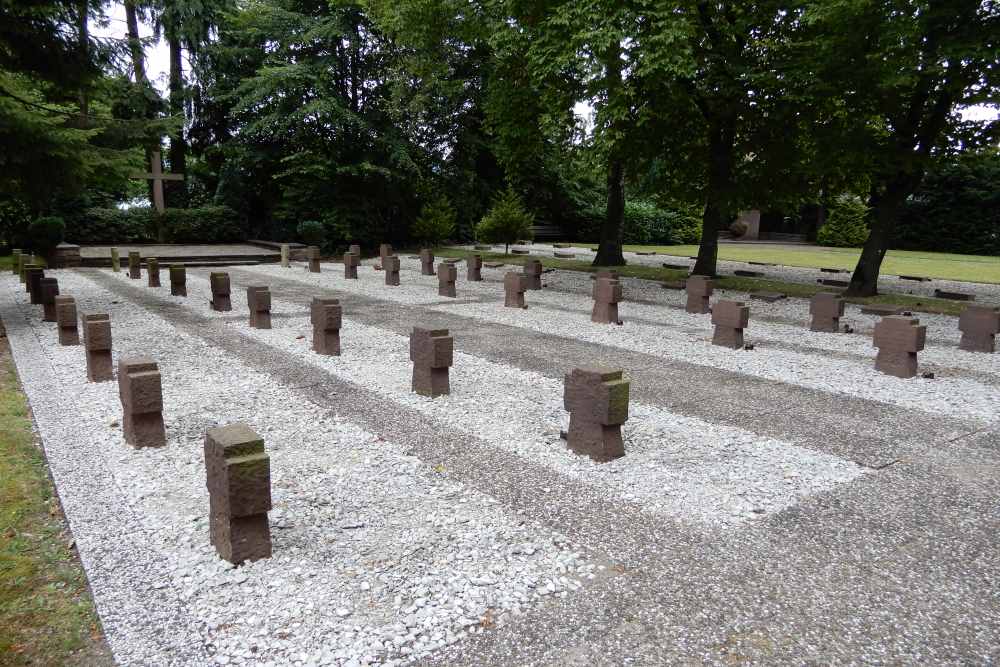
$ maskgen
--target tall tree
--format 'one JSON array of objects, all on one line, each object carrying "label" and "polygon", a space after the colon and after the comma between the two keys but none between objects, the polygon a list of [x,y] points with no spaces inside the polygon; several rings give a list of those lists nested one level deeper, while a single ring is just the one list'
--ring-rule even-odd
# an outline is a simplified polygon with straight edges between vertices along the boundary
[{"label": "tall tree", "polygon": [[842,101],[836,120],[841,131],[827,135],[827,149],[848,153],[855,169],[869,177],[870,231],[846,293],[864,297],[876,294],[881,264],[891,243],[904,202],[917,190],[931,162],[960,148],[967,149],[998,140],[998,121],[966,122],[959,110],[973,104],[1000,104],[1000,69],[996,55],[1000,52],[1000,2],[976,0],[833,0],[812,3],[803,20],[810,30],[814,85],[825,86],[830,98]]}]

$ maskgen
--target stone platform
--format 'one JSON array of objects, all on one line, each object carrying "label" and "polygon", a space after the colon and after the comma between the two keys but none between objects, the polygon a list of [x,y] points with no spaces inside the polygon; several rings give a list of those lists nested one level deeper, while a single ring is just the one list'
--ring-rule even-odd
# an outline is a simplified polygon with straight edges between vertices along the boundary
[{"label": "stone platform", "polygon": [[[251,265],[266,263],[276,263],[280,261],[280,244],[267,242],[219,244],[131,244],[80,246],[80,256],[84,267],[107,267],[111,265],[110,251],[113,246],[118,249],[122,267],[127,266],[127,259],[130,251],[139,251],[142,258],[156,257],[162,267],[171,264],[183,264],[187,266],[228,266]],[[300,244],[289,244],[294,250],[304,247]]]}]

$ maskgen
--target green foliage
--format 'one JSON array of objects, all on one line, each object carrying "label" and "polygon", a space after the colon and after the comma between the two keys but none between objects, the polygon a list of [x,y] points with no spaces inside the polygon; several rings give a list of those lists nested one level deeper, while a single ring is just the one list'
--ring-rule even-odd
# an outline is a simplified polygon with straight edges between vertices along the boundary
[{"label": "green foliage", "polygon": [[522,199],[512,188],[508,187],[505,191],[498,195],[489,211],[475,228],[475,235],[477,240],[484,243],[503,243],[508,246],[512,243],[524,239],[530,240],[533,236],[531,229],[534,222],[534,215],[525,209]]},{"label": "green foliage", "polygon": [[817,235],[817,241],[820,245],[838,247],[858,247],[863,245],[868,236],[869,232],[867,221],[869,209],[861,199],[852,195],[841,195],[830,205],[826,221],[819,229]]},{"label": "green foliage", "polygon": [[[66,236],[69,241],[76,243],[156,243],[156,212],[149,208],[134,207],[129,209],[105,208],[90,208],[67,228]],[[228,207],[213,206],[188,209],[167,209],[162,217],[167,243],[222,243],[246,240],[245,226],[237,213]]]},{"label": "green foliage", "polygon": [[54,249],[64,238],[66,227],[64,220],[60,217],[54,216],[44,216],[34,220],[28,228],[28,238],[31,248],[39,254],[46,255]]},{"label": "green foliage", "polygon": [[450,238],[454,234],[456,214],[450,202],[446,196],[440,195],[425,203],[420,215],[415,221],[410,230],[413,238],[427,245],[437,245]]},{"label": "green foliage", "polygon": [[893,246],[904,249],[942,251],[973,254],[1000,255],[1000,154],[994,151],[968,155],[933,168],[926,176],[921,186],[907,202],[902,211]]},{"label": "green foliage", "polygon": [[[623,243],[634,245],[674,245],[697,242],[700,236],[701,219],[684,210],[675,210],[663,208],[650,200],[626,200],[624,217]],[[597,239],[605,216],[605,206],[594,205],[585,210],[583,217],[585,222],[577,231],[578,240],[592,242]]]},{"label": "green foliage", "polygon": [[298,224],[297,233],[300,240],[307,245],[312,246],[322,247],[327,238],[326,230],[322,222],[311,220],[306,220]]}]

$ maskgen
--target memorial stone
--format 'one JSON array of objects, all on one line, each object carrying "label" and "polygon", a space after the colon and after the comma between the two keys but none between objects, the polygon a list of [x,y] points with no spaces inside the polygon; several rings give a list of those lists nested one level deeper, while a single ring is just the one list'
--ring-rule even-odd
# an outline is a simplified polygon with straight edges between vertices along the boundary
[{"label": "memorial stone", "polygon": [[383,258],[383,267],[385,274],[385,285],[390,286],[399,286],[400,282],[400,261],[398,256],[390,255]]},{"label": "memorial stone", "polygon": [[592,292],[594,303],[592,311],[591,321],[597,323],[607,323],[620,324],[618,309],[618,304],[622,297],[622,286],[620,281],[612,278],[598,278],[594,283]]},{"label": "memorial stone", "polygon": [[393,255],[393,250],[391,244],[380,244],[379,253],[380,263],[383,268],[385,267],[386,258]]},{"label": "memorial stone", "polygon": [[20,259],[22,252],[20,249],[14,249],[12,252],[12,257],[11,272],[15,275],[19,273]]},{"label": "memorial stone", "polygon": [[252,328],[263,329],[271,329],[271,295],[268,286],[247,286],[247,298],[249,313],[249,326]]},{"label": "memorial stone", "polygon": [[564,389],[564,407],[570,414],[570,422],[566,437],[569,449],[579,454],[588,456],[595,461],[603,462],[624,456],[625,452],[620,426],[628,420],[629,394],[629,382],[623,379],[623,371],[597,368],[577,368],[565,376]]},{"label": "memorial stone", "polygon": [[140,251],[129,251],[128,257],[129,279],[139,279],[141,276],[140,272],[141,264]]},{"label": "memorial stone", "polygon": [[82,318],[83,334],[88,380],[92,382],[110,381],[113,377],[113,367],[111,349],[112,342],[110,318],[109,314],[84,314]]},{"label": "memorial stone", "polygon": [[212,296],[210,303],[212,309],[220,312],[231,311],[231,297],[230,278],[227,272],[212,272],[210,275],[210,284]]},{"label": "memorial stone", "polygon": [[432,251],[429,249],[422,249],[419,254],[421,265],[421,275],[430,276],[435,274],[434,262],[435,258]]},{"label": "memorial stone", "polygon": [[120,257],[119,252],[117,248],[110,248],[111,265],[112,271],[116,273],[120,272]]},{"label": "memorial stone", "polygon": [[316,246],[309,246],[307,249],[308,269],[310,272],[317,273],[321,273],[320,262],[320,249]]},{"label": "memorial stone", "polygon": [[136,448],[151,447],[161,447],[166,445],[165,429],[162,414],[163,403],[161,375],[156,362],[149,357],[139,356],[119,359],[118,372],[119,395],[123,410],[123,430],[125,441]]},{"label": "memorial stone", "polygon": [[342,324],[342,308],[338,299],[314,297],[311,303],[311,321],[313,328],[312,348],[317,354],[338,356],[341,354],[340,331]]},{"label": "memorial stone", "polygon": [[158,259],[150,257],[146,259],[147,265],[147,269],[148,287],[161,287],[160,274],[160,269]]},{"label": "memorial stone", "polygon": [[467,280],[471,282],[482,281],[481,271],[483,264],[483,259],[481,255],[475,254],[474,255],[470,255],[466,258],[467,266]]},{"label": "memorial stone", "polygon": [[527,279],[527,289],[532,290],[538,290],[542,288],[541,282],[542,264],[540,260],[534,259],[525,260],[523,267],[523,272]]},{"label": "memorial stone", "polygon": [[345,279],[358,279],[358,267],[360,264],[360,255],[352,251],[344,254],[344,263]]},{"label": "memorial stone", "polygon": [[38,265],[32,264],[25,268],[26,284],[26,290],[30,296],[30,304],[38,305],[42,304],[40,287],[42,278],[44,278],[44,271],[42,267]]},{"label": "memorial stone", "polygon": [[714,290],[714,284],[711,278],[701,275],[692,275],[687,279],[686,286],[686,312],[694,314],[705,314],[711,312],[710,302],[710,298]]},{"label": "memorial stone", "polygon": [[876,369],[886,374],[901,378],[909,378],[917,375],[917,353],[923,349],[926,337],[926,325],[920,325],[918,319],[905,316],[884,316],[876,325],[874,330],[873,343],[878,350],[876,357]]},{"label": "memorial stone", "polygon": [[993,353],[995,349],[995,337],[1000,331],[1000,309],[984,306],[969,306],[961,314],[959,320],[959,328],[962,333],[960,343],[960,349],[973,352]]},{"label": "memorial stone", "polygon": [[525,292],[527,291],[528,277],[522,273],[512,272],[507,272],[504,279],[505,295],[505,307],[509,307],[526,309],[525,298]]},{"label": "memorial stone", "polygon": [[244,423],[211,428],[206,435],[204,450],[209,507],[210,540],[220,557],[234,564],[268,558],[272,552],[268,513],[271,508],[270,462],[262,439]]},{"label": "memorial stone", "polygon": [[744,346],[744,329],[748,326],[750,308],[742,302],[732,301],[720,301],[713,305],[711,321],[714,326],[712,344],[737,349]]},{"label": "memorial stone", "polygon": [[811,298],[809,311],[811,315],[810,331],[836,333],[840,331],[839,319],[845,314],[845,301],[833,293],[825,292],[819,292]]},{"label": "memorial stone", "polygon": [[449,378],[449,368],[453,363],[454,339],[449,334],[447,329],[431,330],[414,327],[410,337],[410,357],[413,364],[412,382],[411,387],[413,392],[426,396],[433,397],[450,393]]},{"label": "memorial stone", "polygon": [[439,296],[455,298],[457,295],[456,291],[457,267],[453,264],[443,262],[438,265],[437,272],[439,284],[438,292]]},{"label": "memorial stone", "polygon": [[290,268],[290,248],[288,244],[281,244],[280,249],[280,265],[285,268]]},{"label": "memorial stone", "polygon": [[26,268],[29,264],[33,264],[31,255],[23,253],[18,258],[18,269],[19,281],[21,284],[25,284],[26,280],[25,274]]},{"label": "memorial stone", "polygon": [[59,293],[58,282],[56,278],[50,277],[41,277],[39,288],[41,301],[43,308],[43,321],[50,322],[56,322],[55,298]]},{"label": "memorial stone", "polygon": [[359,244],[350,244],[348,250],[349,252],[356,255],[360,258],[361,256],[361,248]]},{"label": "memorial stone", "polygon": [[186,284],[186,268],[182,265],[171,265],[169,268],[169,276],[171,287],[171,296],[187,297]]},{"label": "memorial stone", "polygon": [[77,320],[77,311],[74,297],[69,296],[59,295],[55,297],[55,305],[56,319],[58,331],[58,338],[60,345],[79,345],[80,341]]}]

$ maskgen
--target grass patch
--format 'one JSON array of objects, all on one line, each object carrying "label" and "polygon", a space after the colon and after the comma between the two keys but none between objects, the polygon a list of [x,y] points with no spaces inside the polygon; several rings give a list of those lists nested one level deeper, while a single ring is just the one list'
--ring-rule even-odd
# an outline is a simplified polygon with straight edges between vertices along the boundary
[{"label": "grass patch", "polygon": [[40,448],[35,442],[25,396],[20,389],[5,337],[0,337],[0,665],[111,665],[112,661],[104,644],[83,571],[70,545],[72,539],[66,528]]},{"label": "grass patch", "polygon": [[[986,283],[1000,283],[1000,257],[917,251],[889,250],[882,265],[882,273],[888,275],[908,275],[949,280]],[[853,271],[860,255],[860,249],[778,244],[743,244],[719,243],[719,260],[742,261],[757,261],[799,267],[815,268],[828,267]],[[660,246],[641,246],[625,245],[625,251],[655,251],[662,254],[687,257],[697,255],[698,245]],[[573,243],[577,247],[596,249],[598,244]]]},{"label": "grass patch", "polygon": [[[730,276],[716,279],[717,288],[744,292],[761,291],[771,291],[782,292],[790,296],[808,298],[821,291],[837,291],[828,287],[767,279]],[[847,299],[852,303],[875,303],[899,305],[916,312],[922,312],[958,315],[968,304],[929,297],[899,294],[885,294],[874,297]],[[622,267],[609,267],[618,270],[621,275],[657,281],[674,280],[686,280],[687,270],[669,269],[643,265],[627,265]],[[502,261],[512,264],[522,264],[525,257],[530,256],[475,251],[453,248],[434,248],[435,255],[442,257],[464,257],[471,254],[481,254],[485,261]],[[587,272],[594,272],[603,267],[594,267],[587,261],[565,259],[535,255],[530,258],[541,260],[544,267]]]}]

